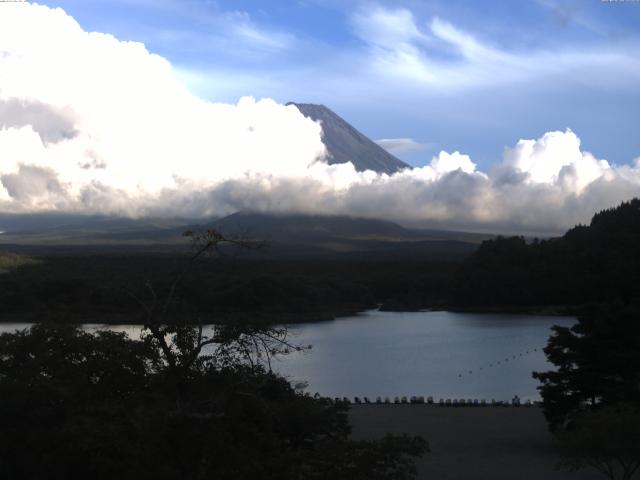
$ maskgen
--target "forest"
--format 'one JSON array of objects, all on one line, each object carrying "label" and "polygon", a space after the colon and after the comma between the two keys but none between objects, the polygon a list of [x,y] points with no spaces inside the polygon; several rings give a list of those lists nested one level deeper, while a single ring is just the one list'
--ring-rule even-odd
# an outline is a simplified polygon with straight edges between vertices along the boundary
[{"label": "forest", "polygon": [[[427,256],[414,259],[369,256],[365,258],[313,257],[292,259],[227,255],[205,259],[192,266],[180,284],[173,314],[213,323],[230,318],[258,318],[267,322],[296,322],[326,320],[377,307],[387,310],[448,309],[455,310],[548,311],[552,313],[577,313],[581,307],[593,302],[636,302],[640,296],[640,200],[634,199],[617,207],[595,214],[589,225],[578,225],[560,237],[540,240],[521,237],[501,237],[483,241],[473,254],[438,260]],[[167,289],[188,258],[190,246],[185,241],[184,254],[120,253],[31,256],[4,253],[4,274],[0,275],[0,301],[3,321],[134,323],[139,321],[140,307],[133,298],[148,295],[147,284],[160,293]]]},{"label": "forest", "polygon": [[456,272],[450,299],[453,305],[487,307],[560,306],[575,312],[580,305],[617,301],[625,303],[636,303],[640,298],[640,199],[636,198],[617,207],[599,212],[594,215],[589,225],[579,225],[571,229],[561,237],[543,240],[526,241],[523,237],[501,237],[483,242],[475,253],[465,260]]},{"label": "forest", "polygon": [[[180,284],[174,313],[202,318],[206,321],[215,322],[221,318],[250,316],[278,322],[328,320],[378,306],[408,310],[444,304],[458,261],[363,260],[252,260],[232,258],[205,259],[193,266]],[[138,323],[140,309],[133,297],[148,295],[146,284],[150,282],[159,293],[165,291],[188,259],[187,255],[77,255],[39,257],[39,262],[13,269],[0,277],[0,303],[4,320],[67,322]]]}]

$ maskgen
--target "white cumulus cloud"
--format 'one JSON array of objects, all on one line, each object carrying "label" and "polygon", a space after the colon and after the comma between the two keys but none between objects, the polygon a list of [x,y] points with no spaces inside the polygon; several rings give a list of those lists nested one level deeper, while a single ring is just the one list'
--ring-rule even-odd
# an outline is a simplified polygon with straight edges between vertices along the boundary
[{"label": "white cumulus cloud", "polygon": [[[519,140],[489,172],[481,172],[468,154],[441,152],[425,167],[403,170],[393,175],[357,171],[352,164],[327,165],[321,125],[303,116],[295,106],[245,97],[235,104],[211,103],[189,93],[168,61],[150,52],[140,43],[120,41],[110,35],[85,31],[63,11],[25,2],[4,5],[0,17],[0,212],[25,213],[48,211],[136,216],[159,215],[202,217],[227,214],[239,210],[341,214],[381,217],[402,222],[451,228],[503,231],[558,231],[588,219],[593,212],[640,193],[640,162],[618,167],[581,150],[580,139],[572,130],[550,132],[535,140]],[[410,28],[414,19],[404,10],[391,17],[380,9],[374,23],[386,35],[379,41],[404,43],[409,54],[415,44],[428,41],[417,29]],[[457,44],[466,57],[487,56],[492,52],[476,48],[475,41],[441,23],[431,26],[441,39]],[[387,139],[387,148],[414,148],[418,144],[410,139]]]},{"label": "white cumulus cloud", "polygon": [[606,160],[598,160],[590,153],[580,151],[580,139],[570,129],[565,132],[556,131],[547,133],[537,140],[520,140],[514,148],[507,148],[505,152],[505,164],[527,174],[527,179],[533,182],[544,183],[552,182],[562,179],[569,181],[572,188],[577,192],[604,174],[611,167]]},{"label": "white cumulus cloud", "polygon": [[[5,201],[4,209],[59,208],[61,202],[82,210],[95,191],[124,191],[128,196],[152,199],[166,189],[179,189],[188,183],[191,187],[208,188],[222,179],[260,172],[271,174],[302,174],[308,166],[324,155],[320,126],[300,114],[296,108],[280,105],[270,100],[241,99],[236,105],[209,103],[191,95],[177,79],[170,64],[163,58],[148,52],[142,44],[119,41],[110,35],[86,32],[62,10],[27,4],[7,5],[0,17],[0,149],[0,170],[4,178],[19,179],[27,167],[52,169],[61,188],[57,197],[49,190],[30,189],[18,198],[4,179],[0,195]],[[120,209],[119,202],[102,207],[90,201],[89,207]]]},{"label": "white cumulus cloud", "polygon": [[434,157],[430,165],[439,175],[459,170],[469,174],[475,173],[476,168],[476,164],[472,162],[469,156],[461,154],[456,150],[452,155],[444,151],[441,151],[438,157]]}]

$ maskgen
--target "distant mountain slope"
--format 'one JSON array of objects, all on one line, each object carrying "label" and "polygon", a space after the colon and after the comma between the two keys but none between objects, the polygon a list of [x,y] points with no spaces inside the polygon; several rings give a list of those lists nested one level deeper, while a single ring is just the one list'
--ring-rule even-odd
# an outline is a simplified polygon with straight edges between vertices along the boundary
[{"label": "distant mountain slope", "polygon": [[39,234],[57,231],[62,233],[74,231],[95,232],[109,232],[139,230],[149,230],[169,228],[194,222],[194,220],[179,218],[148,218],[137,219],[111,216],[52,213],[20,214],[0,214],[0,230],[8,234]]},{"label": "distant mountain slope", "polygon": [[489,235],[433,230],[416,230],[408,229],[389,221],[343,216],[288,214],[279,215],[247,212],[240,212],[203,226],[207,228],[213,228],[230,237],[235,236],[266,241],[268,245],[267,253],[275,257],[298,257],[330,255],[348,255],[353,258],[376,255],[389,259],[396,257],[463,257],[474,251],[482,240],[493,237]]},{"label": "distant mountain slope", "polygon": [[394,223],[381,220],[336,216],[307,215],[299,214],[277,215],[248,212],[239,212],[213,222],[211,226],[229,235],[246,236],[268,240],[276,240],[290,243],[295,241],[324,239],[328,237],[351,238],[376,238],[380,239],[405,238],[414,238],[414,233]]},{"label": "distant mountain slope", "polygon": [[97,215],[93,216],[50,214],[18,215],[0,215],[0,248],[3,244],[48,245],[115,245],[121,243],[137,244],[166,243],[182,242],[180,235],[185,225],[194,224],[193,220],[174,218],[150,218],[136,219],[101,216]]},{"label": "distant mountain slope", "polygon": [[187,245],[182,233],[187,230],[217,229],[229,237],[239,237],[267,242],[268,246],[259,256],[294,258],[343,255],[359,257],[375,255],[387,258],[416,256],[421,257],[460,257],[473,252],[481,241],[492,236],[480,234],[434,230],[418,230],[408,229],[389,221],[341,216],[290,214],[282,215],[245,212],[240,212],[206,223],[175,219],[162,222],[151,219],[132,220],[103,217],[87,217],[84,223],[78,217],[69,222],[46,222],[40,227],[22,224],[20,229],[10,228],[0,236],[0,249],[22,246],[19,250],[27,251],[56,250],[63,246],[119,249],[143,252],[146,246],[150,252],[164,248],[168,251],[184,250]]},{"label": "distant mountain slope", "polygon": [[449,241],[453,240],[468,243],[479,243],[483,240],[493,238],[493,235],[437,230],[426,230],[408,229],[390,221],[357,217],[334,215],[274,214],[251,212],[238,212],[208,224],[208,228],[215,228],[228,235],[236,235],[290,243],[302,241],[313,241],[329,239],[374,240],[396,242],[406,242],[444,240]]},{"label": "distant mountain slope", "polygon": [[290,102],[286,105],[295,105],[303,115],[321,123],[323,130],[323,141],[330,155],[328,163],[333,164],[352,162],[358,171],[371,170],[381,173],[391,174],[401,169],[410,167],[408,165],[391,154],[360,132],[334,112],[323,105]]}]

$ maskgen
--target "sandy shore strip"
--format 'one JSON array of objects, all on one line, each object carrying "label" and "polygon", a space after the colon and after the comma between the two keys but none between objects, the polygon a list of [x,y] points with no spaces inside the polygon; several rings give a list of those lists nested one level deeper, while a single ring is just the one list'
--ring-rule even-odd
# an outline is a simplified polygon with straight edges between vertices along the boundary
[{"label": "sandy shore strip", "polygon": [[433,480],[516,480],[596,480],[604,478],[597,472],[588,469],[578,472],[555,471],[555,467],[558,457],[541,410],[537,407],[443,407],[423,404],[389,405],[351,405],[350,415],[354,438],[361,439],[379,438],[387,433],[420,435],[428,441],[431,451],[418,461],[419,478]]}]

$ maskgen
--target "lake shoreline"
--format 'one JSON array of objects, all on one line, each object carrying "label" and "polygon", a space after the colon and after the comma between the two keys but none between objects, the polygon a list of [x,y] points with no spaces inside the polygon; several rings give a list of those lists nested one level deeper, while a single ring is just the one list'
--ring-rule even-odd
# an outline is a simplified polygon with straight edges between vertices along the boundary
[{"label": "lake shoreline", "polygon": [[443,310],[454,313],[471,313],[482,314],[486,313],[503,314],[518,314],[544,316],[574,316],[580,308],[574,307],[551,305],[514,306],[464,306],[448,305],[446,308],[437,310]]},{"label": "lake shoreline", "polygon": [[[367,397],[371,400],[407,396],[432,396],[435,401],[450,399],[468,399],[509,401],[516,395],[523,401],[540,399],[536,383],[531,376],[532,371],[546,371],[551,367],[542,353],[554,325],[571,326],[576,318],[565,317],[437,312],[411,312],[397,313],[370,310],[331,322],[300,323],[298,317],[290,319],[298,323],[280,324],[288,329],[289,340],[296,345],[313,345],[309,351],[295,352],[278,358],[273,369],[293,382],[307,382],[309,393],[330,397]],[[111,318],[112,324],[106,324],[98,318],[84,318],[81,327],[87,331],[112,330],[125,333],[132,338],[140,338],[142,323],[124,323],[122,318]],[[0,323],[0,331],[9,332],[29,328],[31,323]],[[212,335],[215,324],[205,325],[204,335]]]},{"label": "lake shoreline", "polygon": [[[502,307],[490,306],[435,305],[423,307],[399,307],[382,304],[377,306],[371,305],[312,312],[275,312],[271,313],[245,312],[217,312],[193,315],[202,318],[209,318],[213,321],[204,321],[203,325],[212,325],[218,323],[227,323],[237,321],[249,323],[256,320],[260,324],[281,325],[330,322],[365,314],[372,311],[399,313],[430,312],[439,312],[479,314],[529,315],[544,316],[575,316],[580,307],[554,306],[506,306]],[[143,323],[143,315],[127,313],[103,313],[84,315],[76,313],[67,315],[55,314],[55,317],[42,321],[43,313],[32,312],[28,313],[3,313],[0,319],[0,324],[19,323],[76,324],[137,325]],[[197,321],[191,324],[197,326]]]},{"label": "lake shoreline", "polygon": [[[250,323],[251,320],[260,324],[274,325],[308,323],[321,323],[355,316],[374,309],[365,307],[361,308],[334,310],[327,312],[293,312],[271,313],[241,312],[216,312],[204,314],[193,314],[192,316],[211,320],[202,322],[203,325],[209,325],[229,323],[234,321]],[[37,313],[23,313],[13,314],[2,314],[0,324],[15,323],[34,323],[78,325],[87,324],[122,325],[141,325],[144,321],[143,314],[115,313],[103,313],[86,315],[80,314],[75,314],[64,315],[56,314],[54,318],[42,319],[45,314]],[[191,325],[196,326],[200,324],[194,321]]]}]

